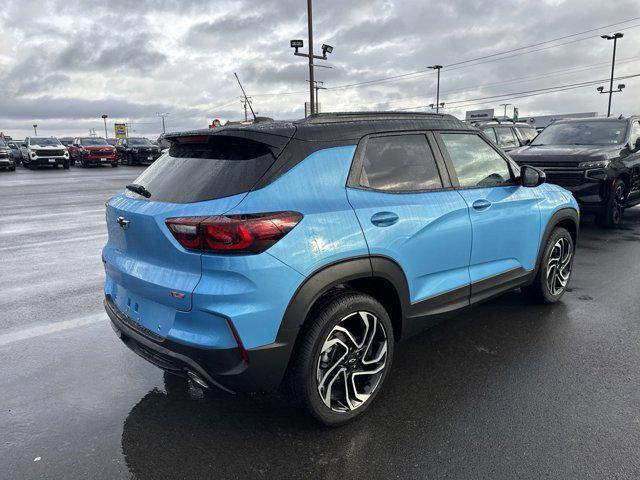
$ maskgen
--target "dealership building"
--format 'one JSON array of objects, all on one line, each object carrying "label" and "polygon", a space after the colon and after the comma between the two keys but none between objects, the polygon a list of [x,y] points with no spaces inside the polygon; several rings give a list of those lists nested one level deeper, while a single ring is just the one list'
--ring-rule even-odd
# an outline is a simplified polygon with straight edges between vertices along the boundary
[{"label": "dealership building", "polygon": [[[569,118],[590,118],[597,117],[597,112],[584,112],[580,113],[574,113],[534,116],[519,115],[516,120],[520,122],[525,122],[537,128],[543,128],[557,120]],[[512,118],[506,118],[502,115],[496,116],[494,109],[485,109],[481,110],[477,110],[467,111],[465,115],[465,121],[486,121],[494,119],[505,120],[512,120]]]}]

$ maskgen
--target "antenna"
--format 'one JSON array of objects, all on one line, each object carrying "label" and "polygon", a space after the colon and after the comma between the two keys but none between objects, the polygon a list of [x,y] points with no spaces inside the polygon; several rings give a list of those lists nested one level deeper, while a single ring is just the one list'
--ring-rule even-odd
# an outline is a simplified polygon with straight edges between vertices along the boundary
[{"label": "antenna", "polygon": [[234,71],[234,74],[237,80],[242,92],[245,99],[245,101],[248,105],[250,109],[254,119],[254,122],[257,122],[257,118],[255,113],[249,100],[239,79],[238,75]]}]

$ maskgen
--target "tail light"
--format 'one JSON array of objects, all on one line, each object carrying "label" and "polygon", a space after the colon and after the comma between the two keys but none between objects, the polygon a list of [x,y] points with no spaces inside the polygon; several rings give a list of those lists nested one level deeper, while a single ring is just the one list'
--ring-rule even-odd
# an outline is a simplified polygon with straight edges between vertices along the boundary
[{"label": "tail light", "polygon": [[238,254],[257,254],[266,250],[282,238],[298,224],[303,216],[297,212],[286,211],[266,213],[202,217],[184,217],[167,219],[165,223],[176,239],[184,248],[208,252]]}]

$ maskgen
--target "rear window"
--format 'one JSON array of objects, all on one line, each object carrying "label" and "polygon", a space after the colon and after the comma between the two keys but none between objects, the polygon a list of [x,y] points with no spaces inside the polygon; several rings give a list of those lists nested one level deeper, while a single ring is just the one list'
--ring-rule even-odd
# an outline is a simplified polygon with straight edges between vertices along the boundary
[{"label": "rear window", "polygon": [[[265,173],[275,160],[270,148],[265,144],[251,140],[234,137],[212,136],[207,143],[178,144],[173,146],[140,175],[133,183],[143,185],[151,194],[148,200],[176,203],[191,203],[221,198],[249,191]],[[136,198],[145,198],[127,190],[127,194]]]}]

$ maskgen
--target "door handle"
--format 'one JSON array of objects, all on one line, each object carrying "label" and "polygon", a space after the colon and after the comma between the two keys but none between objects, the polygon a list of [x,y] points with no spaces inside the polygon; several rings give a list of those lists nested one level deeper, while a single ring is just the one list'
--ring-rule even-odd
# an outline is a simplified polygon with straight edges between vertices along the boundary
[{"label": "door handle", "polygon": [[376,226],[381,227],[385,227],[390,226],[396,223],[399,219],[398,215],[392,212],[388,212],[379,212],[374,214],[371,218],[371,223]]},{"label": "door handle", "polygon": [[492,203],[487,200],[483,199],[479,199],[479,200],[474,201],[472,205],[473,208],[478,211],[482,211],[486,210],[491,207]]}]

